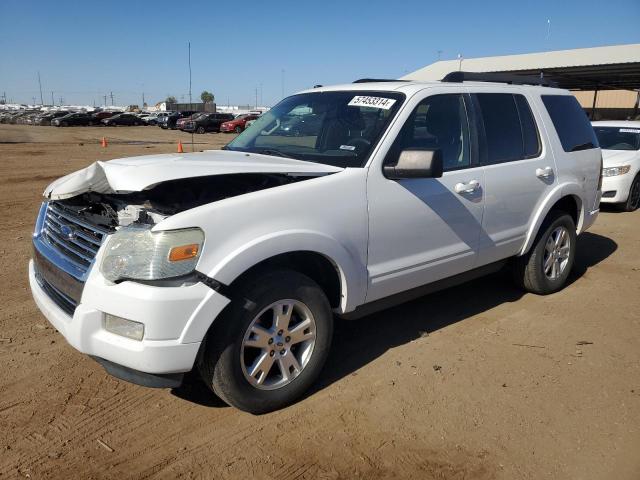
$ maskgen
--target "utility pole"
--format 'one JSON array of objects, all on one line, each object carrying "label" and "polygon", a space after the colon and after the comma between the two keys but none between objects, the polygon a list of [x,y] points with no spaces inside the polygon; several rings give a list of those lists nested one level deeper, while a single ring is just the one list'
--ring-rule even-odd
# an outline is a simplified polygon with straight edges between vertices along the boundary
[{"label": "utility pole", "polygon": [[441,59],[441,55],[443,52],[443,50],[437,50],[438,60],[439,62]]},{"label": "utility pole", "polygon": [[145,95],[143,91],[142,93],[142,107],[144,107],[145,103]]},{"label": "utility pole", "polygon": [[31,104],[35,106],[36,102],[36,98],[34,95],[32,98],[33,102],[33,103]]},{"label": "utility pole", "polygon": [[106,93],[103,97],[104,99],[104,104],[103,104],[106,108],[107,104],[107,97]]},{"label": "utility pole", "polygon": [[255,107],[257,110],[258,104],[258,89],[256,86],[255,91]]},{"label": "utility pole", "polygon": [[55,106],[54,96],[54,92],[52,90],[51,93],[51,98],[52,106]]},{"label": "utility pole", "polygon": [[60,97],[59,100],[60,103],[59,103],[61,107],[63,104],[63,97]]},{"label": "utility pole", "polygon": [[43,95],[41,81],[40,73],[38,70],[38,79],[40,94],[41,105],[44,105],[43,99]]},{"label": "utility pole", "polygon": [[114,97],[113,92],[110,92],[111,105],[114,106]]},{"label": "utility pole", "polygon": [[188,59],[189,79],[189,100],[190,108],[192,111],[192,76],[191,65],[190,42],[188,42]]},{"label": "utility pole", "polygon": [[264,107],[263,96],[263,85],[264,84],[260,83],[260,106]]}]

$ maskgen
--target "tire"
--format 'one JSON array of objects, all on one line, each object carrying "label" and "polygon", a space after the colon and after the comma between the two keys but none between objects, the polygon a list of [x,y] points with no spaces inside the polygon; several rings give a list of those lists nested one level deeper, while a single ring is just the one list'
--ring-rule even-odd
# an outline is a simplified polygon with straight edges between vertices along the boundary
[{"label": "tire", "polygon": [[242,133],[243,129],[241,126],[236,126],[234,130],[235,132],[235,133],[239,134]]},{"label": "tire", "polygon": [[[328,356],[333,332],[333,317],[327,297],[319,286],[307,276],[291,270],[278,270],[255,275],[235,290],[234,299],[212,326],[205,341],[204,352],[200,358],[199,367],[202,378],[215,394],[231,406],[255,414],[261,414],[285,407],[300,398],[317,378]],[[273,311],[279,308],[277,302],[287,303],[283,311],[292,311],[291,320],[293,324],[290,335],[286,327],[282,333],[272,320],[274,316]],[[306,340],[295,342],[292,337],[296,335],[295,327],[303,322],[310,327],[296,332],[304,332]],[[267,367],[263,370],[258,369],[251,378],[251,366],[256,365],[259,358],[263,358]],[[254,337],[251,327],[262,328],[265,336]],[[262,343],[259,347],[250,346],[248,342]],[[289,379],[285,378],[283,367],[289,371]]]},{"label": "tire", "polygon": [[69,123],[68,125],[68,122],[64,121],[60,123],[59,126],[62,127],[68,127]]},{"label": "tire", "polygon": [[627,212],[631,212],[637,210],[640,206],[640,174],[638,174],[633,181],[630,189],[627,201],[624,203],[620,204],[622,210]]},{"label": "tire", "polygon": [[204,134],[205,132],[205,128],[202,126],[201,126],[197,128],[196,133],[200,134]]},{"label": "tire", "polygon": [[[565,285],[574,263],[575,259],[577,234],[575,223],[571,216],[563,211],[551,211],[543,223],[529,252],[525,255],[516,258],[513,270],[515,281],[520,287],[529,292],[541,295],[547,295],[561,290]],[[564,233],[560,243],[555,241],[562,230]],[[548,258],[555,255],[556,261]]]}]

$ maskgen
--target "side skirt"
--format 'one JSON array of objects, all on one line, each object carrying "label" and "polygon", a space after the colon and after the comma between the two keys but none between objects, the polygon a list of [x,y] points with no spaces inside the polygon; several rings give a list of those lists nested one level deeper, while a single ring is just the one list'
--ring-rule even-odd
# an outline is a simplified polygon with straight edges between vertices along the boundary
[{"label": "side skirt", "polygon": [[340,317],[349,320],[358,319],[376,312],[387,309],[392,307],[438,291],[462,284],[467,282],[499,271],[505,266],[508,260],[502,260],[450,277],[386,297],[372,302],[366,303],[358,307],[353,311],[340,315]]}]

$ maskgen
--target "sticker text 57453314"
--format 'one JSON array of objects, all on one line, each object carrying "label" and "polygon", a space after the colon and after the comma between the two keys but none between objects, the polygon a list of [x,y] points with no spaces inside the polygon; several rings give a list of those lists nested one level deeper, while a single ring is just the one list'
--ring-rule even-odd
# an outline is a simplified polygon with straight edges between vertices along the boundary
[{"label": "sticker text 57453314", "polygon": [[393,106],[396,101],[395,99],[381,97],[369,96],[355,96],[348,104],[349,106],[360,107],[366,107],[377,108],[387,110]]}]

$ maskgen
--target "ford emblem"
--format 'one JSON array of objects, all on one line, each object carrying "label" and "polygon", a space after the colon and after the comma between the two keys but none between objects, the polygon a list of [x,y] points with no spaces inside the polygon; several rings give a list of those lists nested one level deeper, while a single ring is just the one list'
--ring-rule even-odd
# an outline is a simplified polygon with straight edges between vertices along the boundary
[{"label": "ford emblem", "polygon": [[75,237],[75,231],[68,225],[62,225],[60,229],[61,232],[64,237],[69,240],[73,240]]}]

